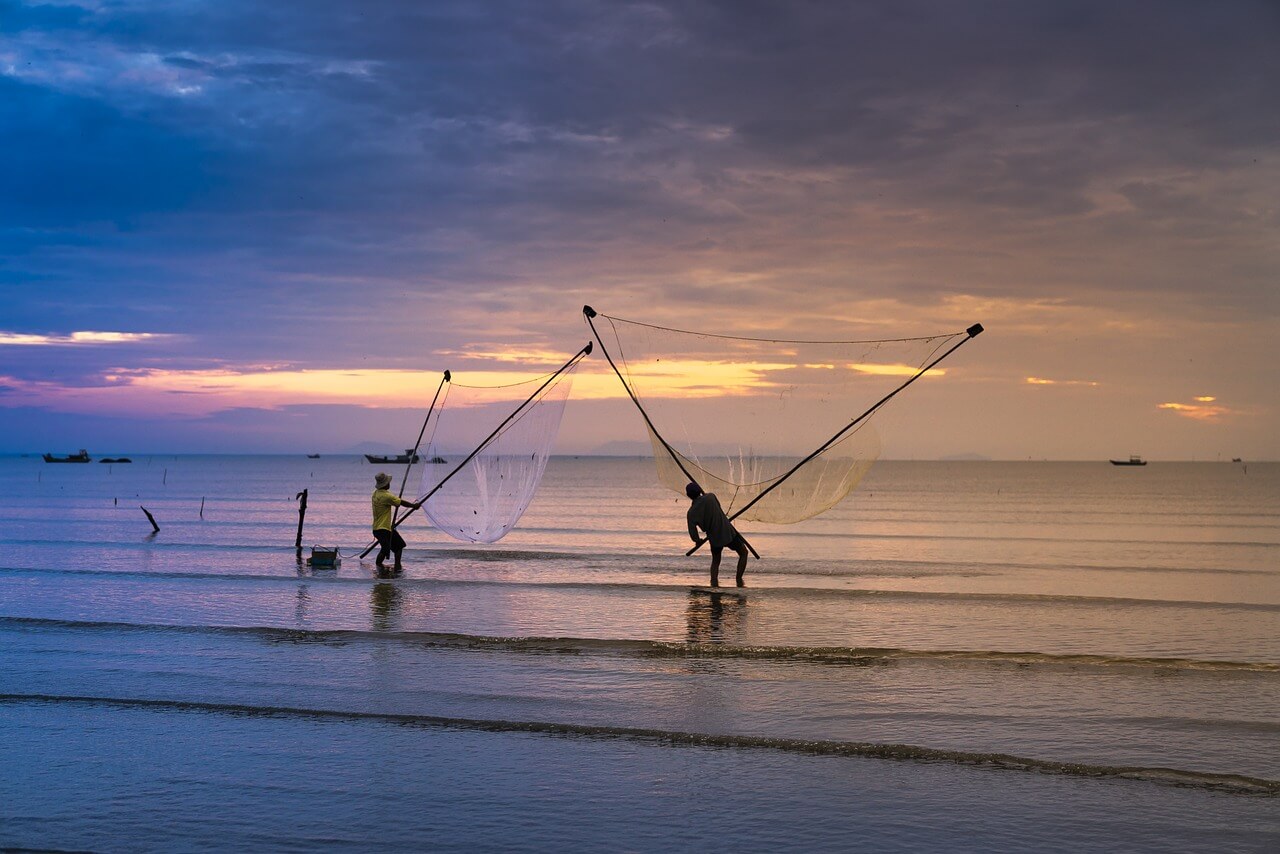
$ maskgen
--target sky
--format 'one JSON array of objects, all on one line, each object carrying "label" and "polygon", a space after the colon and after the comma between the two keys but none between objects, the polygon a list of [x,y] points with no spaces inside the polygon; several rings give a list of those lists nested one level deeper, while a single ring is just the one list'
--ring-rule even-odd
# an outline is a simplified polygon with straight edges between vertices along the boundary
[{"label": "sky", "polygon": [[[621,318],[720,334],[821,340],[914,337],[984,324],[986,332],[949,358],[946,374],[910,388],[879,419],[886,458],[1100,459],[1138,453],[1152,459],[1280,459],[1280,58],[1280,6],[1270,0],[755,2],[449,2],[174,0],[0,1],[0,452],[325,452],[411,445],[444,368],[479,385],[547,373],[587,343],[582,304]],[[643,424],[598,352],[582,363],[556,448],[585,454],[645,440]]]}]

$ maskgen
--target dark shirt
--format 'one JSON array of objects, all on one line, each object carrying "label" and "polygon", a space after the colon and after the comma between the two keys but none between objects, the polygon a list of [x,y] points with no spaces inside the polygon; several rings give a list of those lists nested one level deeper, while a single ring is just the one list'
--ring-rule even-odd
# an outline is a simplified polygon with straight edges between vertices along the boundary
[{"label": "dark shirt", "polygon": [[689,535],[694,542],[700,540],[696,529],[700,528],[706,533],[709,545],[715,548],[721,548],[728,545],[738,534],[724,512],[715,494],[706,492],[693,500],[687,514]]}]

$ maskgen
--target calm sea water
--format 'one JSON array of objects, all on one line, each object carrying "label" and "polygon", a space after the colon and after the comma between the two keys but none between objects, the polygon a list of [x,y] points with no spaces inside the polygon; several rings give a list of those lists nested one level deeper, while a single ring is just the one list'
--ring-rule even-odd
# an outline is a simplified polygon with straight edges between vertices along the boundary
[{"label": "calm sea water", "polygon": [[[354,457],[135,457],[134,465],[46,465],[37,458],[0,457],[0,847],[112,850],[380,848],[418,850],[1278,850],[1280,833],[1280,464],[1155,463],[1137,470],[1090,463],[879,463],[855,495],[825,515],[795,526],[743,526],[764,560],[751,562],[745,592],[706,593],[707,553],[685,558],[684,499],[658,488],[648,459],[555,458],[521,528],[493,547],[456,543],[416,520],[406,524],[406,572],[388,580],[354,557],[367,543],[373,467]],[[309,490],[304,544],[343,547],[339,569],[312,571],[294,560],[300,490]],[[140,504],[161,524],[153,536]]]}]

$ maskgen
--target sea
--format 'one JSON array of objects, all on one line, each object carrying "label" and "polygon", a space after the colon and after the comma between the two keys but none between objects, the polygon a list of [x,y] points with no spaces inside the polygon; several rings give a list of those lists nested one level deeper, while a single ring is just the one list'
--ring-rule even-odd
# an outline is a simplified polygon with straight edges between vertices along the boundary
[{"label": "sea", "polygon": [[[1117,468],[1102,462],[879,462],[854,494],[827,513],[791,526],[741,525],[761,557],[750,562],[743,587],[708,591],[708,550],[686,557],[685,498],[661,488],[648,458],[554,457],[519,529],[492,546],[453,541],[416,515],[405,522],[405,570],[392,578],[359,557],[369,538],[374,467],[358,456],[132,456],[132,464],[45,464],[37,455],[0,457],[0,848],[111,851],[1280,851],[1280,463],[1164,462]],[[313,547],[341,550],[337,568],[307,566]],[[733,584],[731,552],[720,578]]]}]

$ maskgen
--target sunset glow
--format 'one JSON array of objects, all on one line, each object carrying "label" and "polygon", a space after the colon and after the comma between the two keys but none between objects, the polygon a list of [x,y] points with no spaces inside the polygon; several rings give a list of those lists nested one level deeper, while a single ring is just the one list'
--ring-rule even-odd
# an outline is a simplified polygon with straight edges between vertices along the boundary
[{"label": "sunset glow", "polygon": [[[1188,5],[1159,14],[1087,0],[1079,17],[1032,4],[1006,17],[923,0],[905,31],[893,4],[773,6],[749,15],[729,4],[519,4],[501,8],[391,2],[386,14],[333,15],[286,1],[272,6],[268,27],[243,4],[15,0],[0,13],[0,105],[9,182],[1,194],[0,451],[29,452],[113,435],[126,445],[202,448],[354,447],[409,428],[447,367],[465,384],[501,384],[546,374],[593,338],[580,307],[650,326],[774,342],[947,338],[980,321],[988,330],[893,401],[905,420],[884,436],[886,456],[1105,459],[1116,442],[1173,460],[1229,452],[1260,460],[1280,456],[1280,391],[1269,343],[1280,338],[1274,200],[1280,196],[1280,136],[1273,124],[1274,19],[1261,3]],[[839,409],[860,412],[857,389],[907,380],[941,348],[919,361],[875,350],[773,352],[723,364],[724,350],[676,349],[635,377],[646,395],[704,401],[846,386]],[[599,349],[583,361],[565,416],[566,453],[632,441],[638,418]],[[1063,37],[1070,19],[1089,37]]]}]

